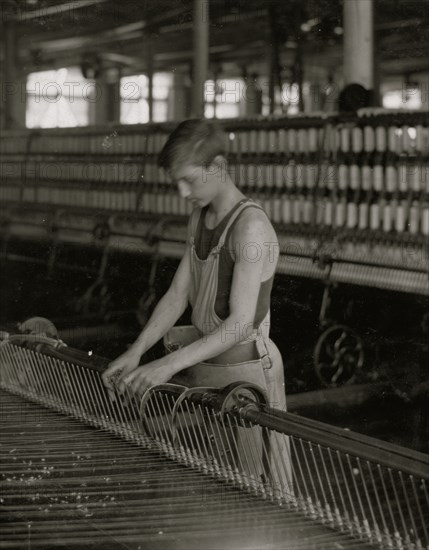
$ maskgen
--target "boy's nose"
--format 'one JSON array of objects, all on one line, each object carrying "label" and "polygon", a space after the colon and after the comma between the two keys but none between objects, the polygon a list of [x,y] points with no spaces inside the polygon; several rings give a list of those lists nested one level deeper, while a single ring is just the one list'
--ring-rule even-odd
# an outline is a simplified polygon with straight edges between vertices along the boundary
[{"label": "boy's nose", "polygon": [[189,187],[185,182],[181,181],[179,181],[178,184],[179,192],[181,197],[184,198],[188,198],[191,193],[191,191]]}]

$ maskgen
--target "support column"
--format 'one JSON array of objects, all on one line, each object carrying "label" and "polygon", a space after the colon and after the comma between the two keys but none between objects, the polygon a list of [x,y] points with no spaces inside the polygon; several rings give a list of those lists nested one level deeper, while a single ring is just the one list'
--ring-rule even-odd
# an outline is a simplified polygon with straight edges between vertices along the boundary
[{"label": "support column", "polygon": [[153,48],[151,42],[149,42],[148,47],[148,61],[147,65],[148,87],[148,105],[149,123],[153,122],[153,79],[154,75],[153,56]]},{"label": "support column", "polygon": [[258,81],[258,75],[255,73],[251,73],[245,80],[246,84],[244,93],[241,98],[240,103],[244,103],[243,108],[240,108],[240,115],[241,113],[245,116],[251,116],[260,115],[262,112],[262,89]]},{"label": "support column", "polygon": [[193,9],[193,77],[192,100],[192,116],[197,117],[204,117],[204,107],[205,103],[204,92],[205,81],[207,80],[209,60],[209,0],[194,0]]},{"label": "support column", "polygon": [[[272,43],[269,54],[269,79],[268,86],[269,108],[269,113],[272,114],[275,112],[275,92],[276,72],[278,68],[277,59],[276,49],[274,43]],[[280,89],[280,96],[282,92]]]},{"label": "support column", "polygon": [[4,55],[1,70],[1,108],[0,127],[6,129],[21,128],[25,128],[26,112],[26,75],[18,72],[16,56],[18,50],[17,43],[16,27],[14,22],[8,21],[3,24],[3,49]]},{"label": "support column", "polygon": [[96,96],[93,102],[89,103],[90,107],[89,122],[92,125],[119,124],[120,120],[120,73],[118,69],[110,69],[105,71],[96,81]]},{"label": "support column", "polygon": [[429,112],[429,72],[421,74],[416,80],[417,80],[420,91],[422,104],[421,108]]},{"label": "support column", "polygon": [[373,0],[345,0],[343,3],[343,29],[344,27],[343,54],[344,80],[346,85],[353,83],[360,84],[368,90],[373,90],[374,86],[374,43]]},{"label": "support column", "polygon": [[168,120],[181,120],[190,117],[190,100],[190,89],[189,76],[187,75],[174,73],[173,80],[173,85],[168,97],[167,116]]}]

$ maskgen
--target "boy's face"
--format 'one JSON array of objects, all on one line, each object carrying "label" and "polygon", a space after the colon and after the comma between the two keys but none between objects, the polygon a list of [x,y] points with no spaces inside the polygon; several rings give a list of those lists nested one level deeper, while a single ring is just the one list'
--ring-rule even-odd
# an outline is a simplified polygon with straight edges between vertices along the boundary
[{"label": "boy's face", "polygon": [[177,184],[180,195],[193,203],[193,205],[201,208],[209,204],[215,198],[219,191],[219,181],[216,175],[217,171],[213,169],[213,166],[206,167],[191,165],[181,165],[177,166],[173,166],[169,172],[171,179]]}]

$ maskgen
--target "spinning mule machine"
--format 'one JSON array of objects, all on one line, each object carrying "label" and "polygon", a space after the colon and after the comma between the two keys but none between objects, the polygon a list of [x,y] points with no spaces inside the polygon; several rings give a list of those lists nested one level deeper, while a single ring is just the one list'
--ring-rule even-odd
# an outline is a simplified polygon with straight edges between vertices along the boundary
[{"label": "spinning mule machine", "polygon": [[[169,384],[153,388],[143,396],[108,396],[99,377],[107,361],[65,345],[61,340],[43,335],[21,334],[7,328],[1,333],[0,356],[1,391],[2,513],[0,547],[133,548],[361,548],[428,549],[428,461],[425,455],[267,407],[262,391],[246,384],[223,388],[187,388]],[[280,244],[279,273],[322,281],[324,288],[320,317],[322,331],[315,347],[315,369],[321,381],[329,386],[350,380],[363,363],[362,340],[353,328],[337,323],[328,324],[326,313],[334,284],[352,284],[428,298],[429,294],[428,240],[429,230],[429,130],[427,113],[390,113],[365,110],[355,117],[332,115],[227,121],[224,125],[229,142],[228,171],[241,190],[264,207],[276,227]],[[183,254],[189,206],[155,162],[172,124],[7,132],[1,137],[1,259],[43,264],[50,274],[58,268],[91,272],[94,278],[77,301],[81,314],[106,313],[111,291],[107,270],[117,250],[144,257],[150,265],[149,287],[141,300],[141,317],[154,301],[154,283],[161,258],[180,258]],[[97,265],[76,264],[64,265],[62,249],[96,250]]]},{"label": "spinning mule machine", "polygon": [[1,548],[241,548],[294,549],[370,548],[429,549],[428,525],[429,513],[429,461],[426,455],[268,407],[262,391],[254,385],[239,382],[224,388],[191,388],[170,384],[152,387],[141,396],[106,392],[100,377],[107,361],[66,346],[62,341],[41,335],[15,334],[2,331],[0,344],[2,485],[1,507],[4,520],[1,530]]}]

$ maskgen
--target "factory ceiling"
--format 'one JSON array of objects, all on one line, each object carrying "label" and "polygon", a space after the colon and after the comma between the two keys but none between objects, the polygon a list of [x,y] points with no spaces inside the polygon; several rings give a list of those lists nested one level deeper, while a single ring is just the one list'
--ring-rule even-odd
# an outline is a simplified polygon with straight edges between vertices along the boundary
[{"label": "factory ceiling", "polygon": [[[191,71],[193,17],[191,0],[10,0],[1,0],[2,30],[14,25],[17,39],[16,50],[17,65],[23,72],[91,63],[98,69],[119,69],[123,75],[150,70],[173,70],[184,73]],[[206,4],[209,20],[210,48],[210,69],[218,74],[225,74],[231,66],[245,73],[254,64],[275,60],[278,70],[292,71],[298,58],[306,65],[323,66],[327,71],[338,66],[342,57],[342,2],[348,0],[207,0]],[[422,0],[375,0],[375,43],[376,59],[385,76],[399,75],[410,79],[415,73],[426,71],[429,57],[429,2]]]}]

